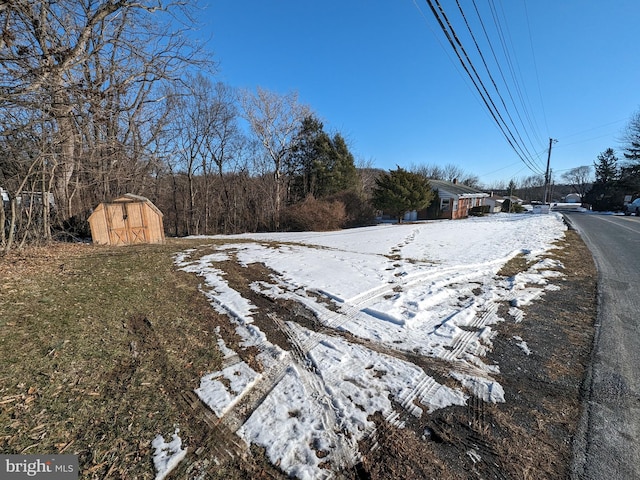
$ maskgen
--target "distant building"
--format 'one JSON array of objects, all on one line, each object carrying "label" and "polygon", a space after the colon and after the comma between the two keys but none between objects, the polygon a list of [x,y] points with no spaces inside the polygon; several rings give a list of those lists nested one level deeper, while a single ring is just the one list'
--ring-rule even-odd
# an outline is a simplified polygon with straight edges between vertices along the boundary
[{"label": "distant building", "polygon": [[515,205],[516,204],[522,205],[523,200],[518,197],[514,196],[505,196],[497,195],[492,192],[485,200],[485,205],[489,205],[489,213],[499,213],[503,211],[502,208],[503,205],[506,200],[510,200],[511,203]]},{"label": "distant building", "polygon": [[[429,182],[436,195],[431,205],[425,209],[418,211],[411,211],[404,214],[403,221],[411,221],[437,219],[458,219],[468,217],[472,208],[484,206],[489,194],[468,186],[457,183],[457,181],[451,182],[429,179]],[[381,221],[396,220],[387,213],[381,212],[377,219]]]},{"label": "distant building", "polygon": [[468,217],[472,208],[486,205],[485,201],[490,195],[477,189],[459,183],[455,180],[450,182],[439,180],[429,180],[433,190],[437,193],[437,200],[439,203],[437,210],[430,208],[424,211],[418,212],[418,218],[426,218],[435,215],[435,218],[448,219],[456,219]]},{"label": "distant building", "polygon": [[[55,209],[55,202],[53,193],[49,192],[23,191],[14,196],[16,208],[27,210],[33,207],[42,206],[46,200],[48,201],[48,205],[51,211]],[[8,191],[0,187],[0,196],[2,199],[3,208],[10,209],[11,197]]]}]

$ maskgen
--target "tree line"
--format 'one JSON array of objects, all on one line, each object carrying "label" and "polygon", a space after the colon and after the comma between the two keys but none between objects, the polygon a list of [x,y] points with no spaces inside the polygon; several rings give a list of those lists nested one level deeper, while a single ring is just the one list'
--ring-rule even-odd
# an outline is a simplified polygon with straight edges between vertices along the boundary
[{"label": "tree line", "polygon": [[625,202],[640,197],[640,110],[630,118],[623,135],[622,158],[618,158],[614,149],[609,148],[599,154],[594,164],[595,180],[591,188],[583,198],[596,210],[621,210]]},{"label": "tree line", "polygon": [[314,220],[310,212],[323,209],[336,225],[366,222],[372,212],[362,197],[368,170],[356,170],[354,159],[342,134],[326,132],[318,117],[292,93],[280,94],[259,88],[254,91],[241,91],[211,80],[215,67],[208,53],[188,40],[187,26],[194,22],[195,3],[166,0],[125,0],[101,2],[90,0],[16,0],[0,7],[0,186],[4,208],[0,209],[0,245],[4,251],[13,246],[88,233],[86,220],[95,206],[129,192],[149,197],[164,213],[167,233],[178,235],[224,233],[295,228]]},{"label": "tree line", "polygon": [[[31,243],[88,235],[86,220],[95,206],[129,192],[148,197],[164,213],[165,230],[171,235],[184,235],[291,229],[323,229],[366,224],[373,220],[374,206],[383,204],[382,196],[372,201],[380,172],[365,164],[358,167],[345,139],[339,132],[327,132],[320,118],[292,92],[281,94],[263,89],[241,90],[214,81],[216,66],[209,53],[189,40],[188,30],[197,15],[197,2],[162,0],[16,0],[0,5],[0,190],[3,206],[0,210],[0,251]],[[593,191],[599,201],[620,196],[623,189],[637,191],[640,122],[637,116],[630,126],[629,147],[624,153],[628,163],[613,166],[613,174],[605,167],[611,156],[602,161]],[[478,186],[478,178],[450,164],[444,167],[421,165],[410,168],[412,174]],[[393,180],[409,178],[401,172]]]},{"label": "tree line", "polygon": [[[379,172],[362,163],[359,169],[342,134],[326,132],[322,121],[292,92],[281,94],[258,88],[254,91],[238,90],[213,80],[216,66],[208,53],[189,40],[188,30],[197,15],[197,3],[168,0],[15,0],[0,6],[0,179],[3,206],[0,210],[0,250],[31,243],[88,235],[87,219],[95,206],[129,192],[148,197],[163,211],[165,228],[172,236],[286,229],[334,228],[371,223],[374,212],[370,199]],[[417,166],[421,175],[436,178],[459,178],[462,183],[477,184],[477,178],[449,165],[445,167]]]}]

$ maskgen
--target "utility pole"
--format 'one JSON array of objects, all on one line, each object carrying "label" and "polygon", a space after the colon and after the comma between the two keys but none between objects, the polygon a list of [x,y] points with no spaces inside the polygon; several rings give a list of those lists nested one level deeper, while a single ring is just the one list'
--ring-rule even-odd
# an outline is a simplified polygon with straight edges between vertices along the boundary
[{"label": "utility pole", "polygon": [[548,197],[550,181],[550,162],[552,146],[553,142],[554,143],[558,141],[549,137],[549,145],[547,162],[545,176],[544,194],[543,203],[548,205]]}]

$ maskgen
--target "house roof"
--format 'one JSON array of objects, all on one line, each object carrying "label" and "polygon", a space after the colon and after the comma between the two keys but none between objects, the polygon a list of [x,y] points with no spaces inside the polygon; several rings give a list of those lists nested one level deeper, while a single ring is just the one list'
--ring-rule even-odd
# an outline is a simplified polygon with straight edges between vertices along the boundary
[{"label": "house roof", "polygon": [[488,194],[479,190],[462,184],[449,182],[440,180],[429,180],[431,185],[434,190],[445,191],[450,194],[455,195],[459,197],[488,197]]},{"label": "house roof", "polygon": [[502,202],[502,201],[509,200],[516,203],[523,203],[522,199],[516,196],[507,196],[499,195],[492,193],[489,195],[489,199]]}]

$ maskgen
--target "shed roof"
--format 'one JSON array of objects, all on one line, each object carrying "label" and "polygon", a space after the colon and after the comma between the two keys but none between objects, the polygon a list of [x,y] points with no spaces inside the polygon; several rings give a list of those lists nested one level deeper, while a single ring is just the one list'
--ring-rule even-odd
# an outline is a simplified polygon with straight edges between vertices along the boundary
[{"label": "shed roof", "polygon": [[103,202],[106,203],[113,203],[136,202],[140,202],[147,203],[158,215],[163,216],[163,213],[157,208],[153,202],[146,197],[129,193],[115,199],[110,202]]}]

